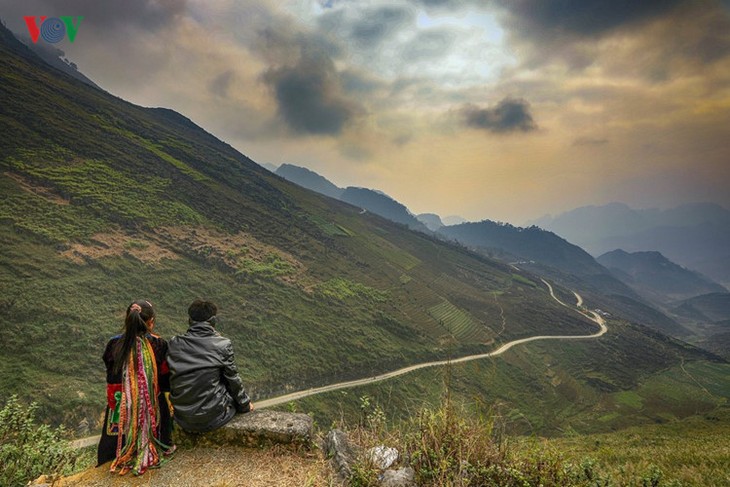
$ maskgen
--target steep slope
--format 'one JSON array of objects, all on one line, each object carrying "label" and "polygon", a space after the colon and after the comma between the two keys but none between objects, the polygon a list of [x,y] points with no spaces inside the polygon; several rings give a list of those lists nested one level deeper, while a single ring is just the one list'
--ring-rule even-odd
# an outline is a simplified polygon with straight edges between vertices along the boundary
[{"label": "steep slope", "polygon": [[395,222],[405,225],[414,230],[428,232],[427,227],[421,222],[402,204],[390,197],[382,193],[367,188],[347,187],[340,196],[341,200],[367,210]]},{"label": "steep slope", "polygon": [[666,303],[673,301],[709,293],[727,292],[727,289],[696,272],[684,268],[670,261],[659,252],[653,251],[628,253],[620,249],[599,256],[596,260],[611,271],[615,276],[631,287],[643,296],[651,300]]},{"label": "steep slope", "polygon": [[280,176],[301,186],[324,195],[339,199],[344,190],[338,187],[322,176],[315,172],[305,168],[289,164],[283,164],[274,172]]},{"label": "steep slope", "polygon": [[355,187],[339,188],[327,179],[319,174],[306,168],[288,164],[282,164],[275,173],[286,179],[308,189],[349,203],[395,222],[403,224],[414,230],[428,232],[428,228],[420,221],[401,203],[379,191],[366,188]]},{"label": "steep slope", "polygon": [[[1,241],[0,268],[0,319],[0,400],[13,393],[41,402],[41,415],[83,431],[95,425],[103,400],[103,369],[100,358],[106,340],[120,329],[124,307],[134,298],[145,297],[158,307],[158,332],[166,336],[186,330],[185,310],[191,300],[202,295],[216,300],[221,310],[221,331],[232,338],[245,381],[254,398],[372,374],[416,362],[488,350],[502,342],[539,333],[586,333],[593,325],[553,302],[543,288],[524,284],[526,279],[499,263],[399,225],[348,204],[320,196],[276,176],[172,110],[134,106],[52,69],[0,27],[0,134]],[[500,318],[500,309],[513,313],[515,320],[505,329]]]}]

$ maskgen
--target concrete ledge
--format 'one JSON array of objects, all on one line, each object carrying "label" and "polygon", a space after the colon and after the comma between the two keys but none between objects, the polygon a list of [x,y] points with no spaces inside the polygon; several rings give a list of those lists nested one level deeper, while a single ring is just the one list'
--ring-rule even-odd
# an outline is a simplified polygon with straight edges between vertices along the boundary
[{"label": "concrete ledge", "polygon": [[194,446],[212,446],[225,444],[248,447],[258,447],[276,445],[282,445],[294,448],[310,448],[312,441],[313,419],[307,415],[299,413],[292,413],[264,410],[254,410],[253,412],[237,415],[227,424],[221,428],[207,433],[189,433],[176,426],[174,437],[176,443],[181,445],[190,444]]}]

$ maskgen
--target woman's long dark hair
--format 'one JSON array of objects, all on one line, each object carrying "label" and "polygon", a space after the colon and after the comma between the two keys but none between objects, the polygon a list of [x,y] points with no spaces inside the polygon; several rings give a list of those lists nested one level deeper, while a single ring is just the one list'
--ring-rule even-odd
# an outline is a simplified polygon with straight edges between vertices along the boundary
[{"label": "woman's long dark hair", "polygon": [[124,365],[128,360],[133,348],[136,344],[137,337],[143,336],[149,331],[146,323],[149,319],[154,318],[155,314],[153,307],[148,301],[142,300],[137,300],[130,304],[127,308],[123,335],[117,343],[114,352],[114,372],[118,374],[122,372]]}]

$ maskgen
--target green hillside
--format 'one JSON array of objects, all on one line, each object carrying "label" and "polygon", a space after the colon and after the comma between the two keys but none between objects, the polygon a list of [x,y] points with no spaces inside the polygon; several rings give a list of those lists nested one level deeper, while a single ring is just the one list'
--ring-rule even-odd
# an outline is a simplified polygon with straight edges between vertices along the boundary
[{"label": "green hillside", "polygon": [[[221,330],[233,339],[244,378],[255,398],[386,370],[447,355],[487,351],[496,344],[536,333],[587,333],[594,325],[554,303],[543,288],[524,284],[526,280],[503,265],[349,206],[320,196],[277,177],[173,111],[134,106],[47,67],[3,28],[0,32],[0,148],[1,227],[0,286],[4,289],[0,309],[4,325],[0,330],[0,401],[13,392],[42,403],[41,415],[74,426],[85,418],[92,429],[103,403],[103,371],[100,357],[107,339],[118,332],[127,303],[141,296],[158,305],[158,332],[167,337],[186,328],[185,308],[193,298],[204,295],[217,301],[221,309]],[[500,309],[510,310],[517,319],[503,331]]]}]

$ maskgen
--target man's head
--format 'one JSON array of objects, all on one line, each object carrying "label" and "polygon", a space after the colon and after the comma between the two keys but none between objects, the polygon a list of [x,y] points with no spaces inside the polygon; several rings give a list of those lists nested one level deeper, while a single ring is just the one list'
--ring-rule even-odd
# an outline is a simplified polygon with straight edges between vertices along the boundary
[{"label": "man's head", "polygon": [[208,321],[217,314],[217,306],[211,301],[197,299],[188,307],[188,314],[191,322],[199,322]]}]

